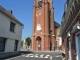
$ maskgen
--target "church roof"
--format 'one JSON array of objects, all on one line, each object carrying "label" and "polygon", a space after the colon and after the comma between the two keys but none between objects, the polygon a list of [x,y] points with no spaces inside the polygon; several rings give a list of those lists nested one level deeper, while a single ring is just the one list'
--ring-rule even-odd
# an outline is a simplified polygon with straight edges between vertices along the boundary
[{"label": "church roof", "polygon": [[55,21],[54,22],[55,26],[60,27],[60,24]]}]

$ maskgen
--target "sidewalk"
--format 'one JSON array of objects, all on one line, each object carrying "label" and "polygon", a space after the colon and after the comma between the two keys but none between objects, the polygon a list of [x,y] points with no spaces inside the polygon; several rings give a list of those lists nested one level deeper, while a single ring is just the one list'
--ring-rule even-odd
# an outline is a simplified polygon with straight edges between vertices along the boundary
[{"label": "sidewalk", "polygon": [[35,52],[63,52],[60,50],[56,50],[54,51],[32,51]]},{"label": "sidewalk", "polygon": [[23,48],[21,48],[20,51],[27,51],[29,49]]},{"label": "sidewalk", "polygon": [[37,52],[61,52],[59,53],[63,52],[61,50],[49,51],[34,51],[30,49],[30,50],[22,48],[20,51],[26,51]]}]

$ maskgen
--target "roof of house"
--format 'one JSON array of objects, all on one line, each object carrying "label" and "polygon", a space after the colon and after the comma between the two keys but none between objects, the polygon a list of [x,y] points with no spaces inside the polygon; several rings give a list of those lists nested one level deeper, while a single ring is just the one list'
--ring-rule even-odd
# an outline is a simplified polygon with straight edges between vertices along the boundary
[{"label": "roof of house", "polygon": [[55,26],[60,27],[60,24],[55,21],[54,22]]},{"label": "roof of house", "polygon": [[0,11],[6,15],[11,18],[18,23],[23,26],[24,26],[21,22],[16,19],[11,13],[1,6],[0,7]]}]

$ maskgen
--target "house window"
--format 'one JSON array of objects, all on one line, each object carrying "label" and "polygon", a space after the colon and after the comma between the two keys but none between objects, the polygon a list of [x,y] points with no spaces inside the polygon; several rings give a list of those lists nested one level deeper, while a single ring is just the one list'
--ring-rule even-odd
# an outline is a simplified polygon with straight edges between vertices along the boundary
[{"label": "house window", "polygon": [[4,52],[5,48],[5,44],[6,38],[4,38],[0,37],[0,52]]},{"label": "house window", "polygon": [[15,40],[14,49],[14,51],[17,51],[18,41],[19,40]]},{"label": "house window", "polygon": [[14,32],[15,27],[15,23],[11,22],[10,25],[10,31]]}]

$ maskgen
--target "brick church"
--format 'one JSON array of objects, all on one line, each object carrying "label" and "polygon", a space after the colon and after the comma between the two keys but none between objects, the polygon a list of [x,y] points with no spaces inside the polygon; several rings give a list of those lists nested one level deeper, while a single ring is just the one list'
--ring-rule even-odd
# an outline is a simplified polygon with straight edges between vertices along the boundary
[{"label": "brick church", "polygon": [[32,47],[32,50],[41,51],[46,51],[55,50],[56,46],[56,30],[59,26],[59,24],[58,23],[54,21],[54,11],[53,4],[52,0],[34,0],[34,4],[33,11],[34,12],[33,17],[33,23],[32,36],[32,45],[31,43]]}]

